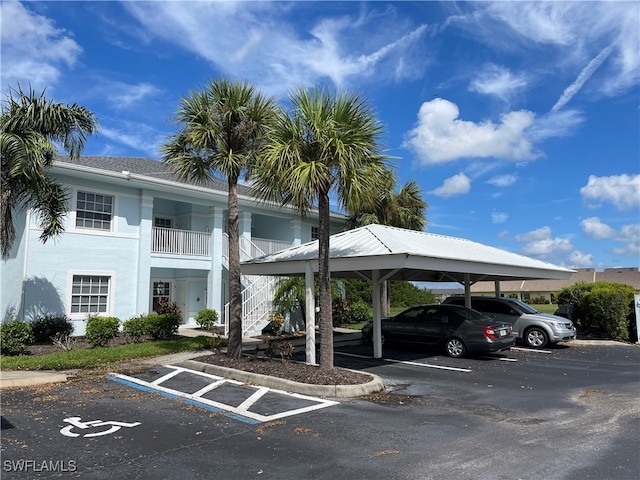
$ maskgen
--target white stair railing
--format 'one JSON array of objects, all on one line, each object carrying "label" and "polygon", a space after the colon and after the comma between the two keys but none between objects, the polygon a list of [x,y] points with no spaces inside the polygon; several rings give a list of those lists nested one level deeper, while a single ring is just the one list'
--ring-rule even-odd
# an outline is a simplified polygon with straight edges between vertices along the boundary
[{"label": "white stair railing", "polygon": [[[243,314],[242,329],[242,336],[248,336],[267,322],[268,317],[272,311],[272,302],[274,287],[277,277],[259,276],[243,276],[244,288],[242,294],[242,310]],[[265,255],[263,250],[246,237],[240,237],[240,253],[241,261]],[[262,239],[263,249],[265,245],[270,246],[270,250],[281,250],[291,245],[285,242],[271,242]],[[229,334],[229,303],[224,305],[224,319],[225,335]],[[225,245],[228,249],[228,235],[224,234]],[[222,256],[228,261],[228,250]]]}]

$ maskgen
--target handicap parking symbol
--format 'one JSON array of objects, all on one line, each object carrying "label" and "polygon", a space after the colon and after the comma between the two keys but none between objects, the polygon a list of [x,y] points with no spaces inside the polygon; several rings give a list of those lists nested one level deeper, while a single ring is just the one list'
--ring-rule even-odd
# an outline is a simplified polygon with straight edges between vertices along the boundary
[{"label": "handicap parking symbol", "polygon": [[[76,437],[83,436],[84,438],[88,438],[106,435],[113,433],[124,427],[134,427],[140,425],[140,422],[129,423],[116,421],[107,421],[95,420],[82,422],[80,417],[69,417],[62,420],[70,424],[64,427],[60,430],[60,434],[70,437]],[[92,428],[101,428],[104,427],[109,427],[99,431],[82,435],[73,431],[74,428],[85,430]]]}]

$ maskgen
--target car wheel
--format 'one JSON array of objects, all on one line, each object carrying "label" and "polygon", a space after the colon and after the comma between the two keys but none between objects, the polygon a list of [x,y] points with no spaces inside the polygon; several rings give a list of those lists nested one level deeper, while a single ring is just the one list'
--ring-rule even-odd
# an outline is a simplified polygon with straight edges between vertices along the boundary
[{"label": "car wheel", "polygon": [[547,335],[545,331],[540,328],[536,327],[532,327],[525,332],[524,340],[527,346],[534,348],[543,348],[547,345],[549,340]]},{"label": "car wheel", "polygon": [[445,344],[445,350],[448,356],[455,358],[459,358],[464,356],[466,352],[466,347],[463,342],[459,339],[454,337],[447,340]]}]

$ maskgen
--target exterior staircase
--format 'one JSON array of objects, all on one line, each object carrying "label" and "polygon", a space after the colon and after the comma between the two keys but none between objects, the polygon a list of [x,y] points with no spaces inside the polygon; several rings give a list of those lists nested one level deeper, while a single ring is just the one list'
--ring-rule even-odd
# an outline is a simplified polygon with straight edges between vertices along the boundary
[{"label": "exterior staircase", "polygon": [[[273,310],[272,301],[277,277],[244,275],[241,280],[243,285],[242,298],[242,310],[243,314],[242,325],[242,337],[250,337],[260,335],[264,327],[269,323],[268,319]],[[272,253],[292,246],[287,243],[260,239],[250,240],[244,237],[240,237],[240,257],[242,261]],[[229,327],[229,303],[224,305],[224,313],[221,319],[225,328],[225,335],[228,335]],[[225,233],[224,238],[225,244],[223,261],[228,269],[228,237]]]}]

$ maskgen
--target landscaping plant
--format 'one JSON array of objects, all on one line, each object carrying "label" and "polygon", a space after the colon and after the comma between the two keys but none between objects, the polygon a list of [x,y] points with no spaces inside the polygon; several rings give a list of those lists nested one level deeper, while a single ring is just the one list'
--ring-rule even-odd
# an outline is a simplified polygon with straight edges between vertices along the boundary
[{"label": "landscaping plant", "polygon": [[195,318],[196,323],[198,324],[200,328],[207,330],[213,329],[217,325],[218,321],[218,314],[216,310],[212,309],[203,309],[198,312]]},{"label": "landscaping plant", "polygon": [[90,316],[87,321],[86,334],[86,341],[94,347],[104,347],[119,334],[120,320],[115,317],[110,317]]},{"label": "landscaping plant", "polygon": [[0,325],[0,350],[2,354],[13,355],[20,355],[26,352],[29,344],[33,343],[34,338],[32,328],[29,323],[22,321],[15,320]]},{"label": "landscaping plant", "polygon": [[57,335],[70,337],[73,334],[74,328],[69,318],[62,314],[45,314],[37,317],[31,321],[31,325],[35,341],[39,343],[50,343]]}]

